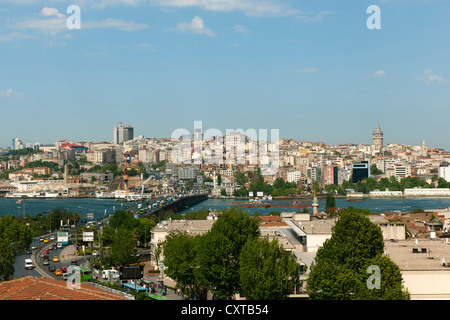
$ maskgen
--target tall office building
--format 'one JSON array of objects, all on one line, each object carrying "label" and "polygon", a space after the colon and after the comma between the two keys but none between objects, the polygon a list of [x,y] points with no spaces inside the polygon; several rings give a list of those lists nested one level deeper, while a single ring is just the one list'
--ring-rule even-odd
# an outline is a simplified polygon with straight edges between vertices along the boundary
[{"label": "tall office building", "polygon": [[124,125],[123,123],[119,122],[117,127],[113,127],[113,144],[118,145],[130,140],[132,140],[134,136],[134,131],[133,127],[130,126],[132,125]]},{"label": "tall office building", "polygon": [[383,132],[382,132],[378,122],[377,120],[377,125],[375,130],[373,133],[373,147],[376,149],[381,150],[383,147]]},{"label": "tall office building", "polygon": [[369,161],[358,161],[352,163],[352,182],[354,183],[358,183],[356,182],[361,181],[370,176],[370,166]]},{"label": "tall office building", "polygon": [[24,145],[22,140],[19,138],[14,138],[16,139],[12,139],[12,150],[17,150],[24,149]]}]

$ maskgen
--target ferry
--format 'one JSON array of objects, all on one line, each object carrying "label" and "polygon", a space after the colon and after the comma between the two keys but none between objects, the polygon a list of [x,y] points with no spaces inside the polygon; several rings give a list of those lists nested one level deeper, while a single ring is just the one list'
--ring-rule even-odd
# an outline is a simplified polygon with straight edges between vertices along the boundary
[{"label": "ferry", "polygon": [[33,191],[21,191],[23,192],[18,192],[8,193],[4,196],[7,198],[56,198],[58,197],[58,193],[43,192]]}]

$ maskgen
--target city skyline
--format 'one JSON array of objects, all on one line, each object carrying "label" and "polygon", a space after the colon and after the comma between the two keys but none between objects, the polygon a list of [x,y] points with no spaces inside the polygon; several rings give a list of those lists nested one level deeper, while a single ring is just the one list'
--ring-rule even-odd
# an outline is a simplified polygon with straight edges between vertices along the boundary
[{"label": "city skyline", "polygon": [[[193,132],[193,121],[202,120],[204,128],[233,129],[279,129],[280,137],[300,141],[324,142],[330,145],[343,143],[370,144],[377,119],[383,129],[385,145],[390,143],[420,145],[424,139],[429,146],[450,150],[445,121],[450,115],[448,105],[450,78],[448,58],[450,40],[441,31],[450,29],[447,2],[438,0],[387,0],[348,2],[324,1],[311,3],[282,0],[200,1],[153,0],[143,1],[74,1],[0,0],[0,48],[2,55],[0,85],[0,108],[3,122],[0,132],[0,146],[6,149],[17,136],[25,142],[53,143],[61,138],[76,141],[112,141],[111,129],[119,122],[130,124],[135,128],[135,136],[166,138],[179,127]],[[81,29],[69,30],[66,25],[68,7],[74,3],[81,9]],[[377,4],[381,10],[381,30],[367,29],[367,7]]]},{"label": "city skyline", "polygon": [[[65,141],[73,143],[78,142],[107,143],[111,143],[115,145],[121,144],[130,140],[142,139],[174,139],[175,136],[146,137],[140,134],[134,136],[133,133],[135,128],[129,124],[125,125],[118,121],[117,126],[113,127],[112,139],[95,140],[73,140],[65,138],[60,138],[56,139],[52,142],[28,141],[24,141],[19,137],[14,138],[10,144],[6,146],[0,146],[0,148],[6,149],[10,148],[12,150],[42,145],[51,145],[60,141]],[[206,132],[218,133],[218,136],[225,137],[228,129],[231,132],[241,133],[247,136],[250,140],[257,141],[262,141],[273,142],[277,140],[277,132],[273,132],[269,129],[256,129],[250,128],[246,130],[240,128],[232,129],[228,128],[222,132],[219,128],[207,128]],[[375,129],[371,135],[371,141],[362,143],[346,142],[342,142],[335,144],[330,144],[323,140],[301,140],[280,136],[279,139],[290,140],[294,140],[298,142],[325,143],[327,145],[333,146],[349,144],[350,145],[371,145],[378,149],[383,148],[390,144],[409,145],[401,142],[383,142],[383,132],[380,127],[379,121],[377,121]],[[203,140],[208,141],[211,137],[204,138],[205,129],[201,128],[202,130],[194,128],[190,132],[188,128],[180,128],[186,131],[192,140]],[[128,138],[118,138],[120,127],[130,130],[131,134]],[[423,139],[421,143],[409,144],[411,146],[425,145],[426,141]],[[445,149],[438,146],[427,146],[434,149]],[[179,136],[174,133],[180,140],[184,135]],[[16,144],[19,142],[21,144],[17,149]],[[201,124],[202,121],[196,121]],[[253,137],[254,133],[257,136]],[[271,134],[275,135],[272,138]],[[260,137],[261,134],[265,136]]]}]

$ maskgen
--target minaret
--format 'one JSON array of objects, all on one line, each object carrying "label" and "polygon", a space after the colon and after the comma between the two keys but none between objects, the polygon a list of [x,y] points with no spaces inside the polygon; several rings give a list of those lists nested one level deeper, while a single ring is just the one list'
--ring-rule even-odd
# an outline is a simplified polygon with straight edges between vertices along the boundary
[{"label": "minaret", "polygon": [[68,165],[66,162],[65,166],[64,175],[64,183],[67,184],[68,182]]},{"label": "minaret", "polygon": [[382,132],[378,122],[377,120],[377,125],[375,130],[373,133],[373,148],[376,149],[381,150],[383,147],[383,132]]},{"label": "minaret", "polygon": [[313,196],[313,201],[312,205],[313,209],[313,215],[317,215],[318,213],[318,206],[319,206],[317,197],[316,192],[314,189]]},{"label": "minaret", "polygon": [[427,157],[428,155],[427,151],[428,149],[426,145],[425,140],[423,140],[423,143],[421,147],[421,153],[422,157]]}]

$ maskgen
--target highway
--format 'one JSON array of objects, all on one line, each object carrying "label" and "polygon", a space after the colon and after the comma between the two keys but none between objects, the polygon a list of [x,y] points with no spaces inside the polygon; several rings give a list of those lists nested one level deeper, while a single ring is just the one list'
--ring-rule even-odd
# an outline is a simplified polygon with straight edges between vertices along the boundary
[{"label": "highway", "polygon": [[[55,279],[62,279],[62,276],[57,276],[54,272],[49,270],[49,267],[52,266],[56,269],[61,269],[61,267],[68,267],[72,261],[68,260],[64,260],[62,256],[63,251],[66,251],[67,246],[63,246],[62,248],[54,248],[53,245],[56,241],[57,232],[46,234],[46,235],[34,238],[31,245],[31,248],[37,248],[30,253],[16,256],[14,278],[18,278],[29,275],[29,276],[38,277],[44,276]],[[35,268],[26,270],[24,267],[24,259],[31,259]],[[49,256],[49,265],[43,265],[44,259],[42,258],[44,254]],[[50,240],[46,243],[39,239],[49,238],[53,236],[56,240]],[[75,260],[79,261],[80,265],[84,261],[84,257],[78,257]],[[53,257],[58,256],[59,261],[53,261]],[[43,253],[48,249],[48,254]]]},{"label": "highway", "polygon": [[[36,248],[23,255],[16,255],[14,279],[29,275],[30,276],[37,277],[44,276],[55,279],[62,279],[62,276],[58,276],[53,272],[49,271],[49,266],[53,266],[57,269],[70,266],[72,260],[67,260],[68,257],[62,257],[63,253],[67,252],[67,246],[64,246],[60,249],[52,247],[56,240],[58,230],[54,232],[36,237],[32,241],[31,248]],[[146,215],[155,212],[155,213],[178,202],[186,198],[194,196],[192,195],[184,195],[170,202],[163,198],[158,197],[153,199],[149,199],[149,203],[141,208],[138,207],[138,203],[125,210],[135,213],[140,212],[143,208]],[[24,263],[25,259],[31,259],[35,267],[27,271],[24,267]],[[43,265],[43,259],[42,257],[44,250],[48,250],[49,265]],[[106,225],[109,217],[106,217],[99,220],[102,225]],[[84,261],[85,257],[76,257],[76,259],[80,264]],[[53,262],[54,255],[58,257],[60,261]],[[39,241],[44,238],[48,238],[50,242]],[[99,228],[99,224],[95,224],[95,228]],[[152,206],[157,203],[156,209]],[[69,234],[73,233],[75,231],[69,231]],[[52,236],[55,240],[50,240]]]}]

